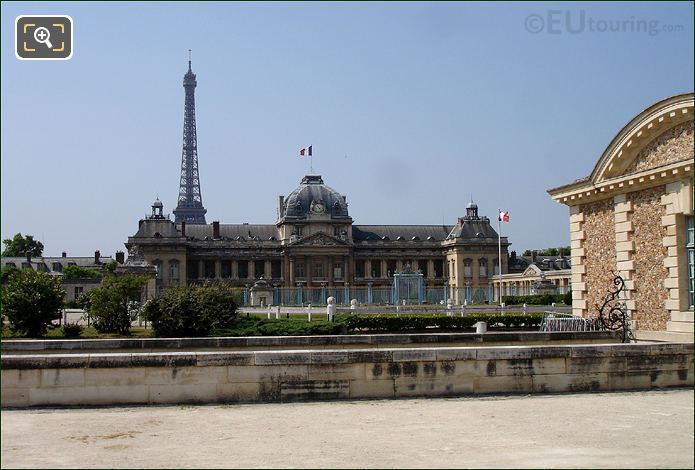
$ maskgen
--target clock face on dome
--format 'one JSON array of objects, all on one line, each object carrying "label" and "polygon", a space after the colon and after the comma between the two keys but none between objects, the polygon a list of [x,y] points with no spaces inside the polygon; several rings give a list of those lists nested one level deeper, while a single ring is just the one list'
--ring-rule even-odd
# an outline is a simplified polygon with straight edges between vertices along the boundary
[{"label": "clock face on dome", "polygon": [[312,211],[315,213],[322,213],[325,211],[325,207],[323,203],[324,202],[314,202],[314,203],[312,206]]}]

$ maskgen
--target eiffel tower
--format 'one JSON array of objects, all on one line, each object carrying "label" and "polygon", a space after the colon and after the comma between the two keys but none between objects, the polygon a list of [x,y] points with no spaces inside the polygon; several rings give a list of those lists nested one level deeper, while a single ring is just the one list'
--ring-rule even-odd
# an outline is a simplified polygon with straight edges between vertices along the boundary
[{"label": "eiffel tower", "polygon": [[195,89],[197,85],[196,77],[191,68],[191,59],[189,50],[188,70],[183,79],[183,84],[185,91],[185,104],[183,138],[183,147],[181,165],[180,185],[177,208],[173,211],[176,223],[185,222],[189,224],[206,224],[205,215],[207,211],[203,206],[200,188],[200,180],[198,167],[197,140],[195,113]]}]

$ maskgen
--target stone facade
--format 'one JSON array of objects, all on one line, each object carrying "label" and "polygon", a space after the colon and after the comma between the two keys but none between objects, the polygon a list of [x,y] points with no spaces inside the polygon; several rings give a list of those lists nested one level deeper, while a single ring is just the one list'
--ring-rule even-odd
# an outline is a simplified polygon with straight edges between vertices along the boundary
[{"label": "stone facade", "polygon": [[634,244],[634,283],[640,288],[635,294],[635,303],[633,317],[638,323],[640,329],[656,331],[665,330],[667,322],[670,318],[669,313],[665,308],[664,303],[667,299],[668,293],[662,282],[668,277],[668,270],[664,265],[664,260],[668,251],[662,242],[666,232],[666,228],[661,226],[660,222],[665,213],[665,209],[661,204],[661,198],[665,193],[665,186],[659,187],[628,193],[627,200],[632,203],[633,210],[631,218],[634,229],[630,237]]},{"label": "stone facade", "polygon": [[647,339],[693,339],[693,300],[688,291],[694,280],[688,270],[688,259],[692,254],[692,245],[687,246],[687,232],[693,220],[693,93],[672,97],[655,104],[638,115],[619,132],[599,159],[591,175],[568,185],[549,190],[552,198],[570,207],[570,233],[572,253],[573,312],[585,316],[594,316],[610,284],[610,271],[615,270],[626,280],[622,299],[637,327],[638,336]]},{"label": "stone facade", "polygon": [[694,122],[690,121],[677,126],[667,131],[654,141],[642,150],[638,156],[626,171],[628,173],[634,173],[649,169],[654,168],[682,160],[684,155],[692,154],[693,139],[694,131]]},{"label": "stone facade", "polygon": [[583,231],[577,232],[583,237],[581,247],[573,252],[573,264],[585,265],[585,272],[583,276],[583,282],[573,283],[573,292],[576,292],[575,299],[580,293],[584,293],[583,302],[578,303],[590,313],[596,311],[596,306],[601,306],[608,290],[612,286],[613,274],[616,270],[616,233],[612,229],[614,216],[612,199],[583,205],[581,209],[585,216],[582,227]]},{"label": "stone facade", "polygon": [[[164,214],[161,202],[155,200],[151,215],[139,221],[139,230],[126,243],[130,257],[140,256],[157,268],[158,290],[213,279],[225,281],[236,287],[249,287],[262,278],[273,288],[284,288],[280,295],[293,294],[288,289],[315,288],[309,294],[326,287],[336,297],[351,287],[376,288],[384,292],[391,288],[394,274],[408,268],[421,272],[428,288],[450,289],[455,302],[461,302],[457,288],[467,287],[488,291],[498,267],[499,253],[498,236],[488,217],[478,215],[478,206],[471,202],[455,225],[355,225],[349,213],[346,197],[326,185],[320,175],[306,175],[297,189],[278,199],[278,218],[274,224],[190,224],[173,222]],[[507,271],[507,238],[502,236],[502,273]],[[321,303],[320,299],[302,298],[303,303]],[[364,299],[364,303],[381,303],[375,293],[373,299]],[[279,303],[299,302],[294,298]],[[343,294],[342,304],[350,301]]]}]

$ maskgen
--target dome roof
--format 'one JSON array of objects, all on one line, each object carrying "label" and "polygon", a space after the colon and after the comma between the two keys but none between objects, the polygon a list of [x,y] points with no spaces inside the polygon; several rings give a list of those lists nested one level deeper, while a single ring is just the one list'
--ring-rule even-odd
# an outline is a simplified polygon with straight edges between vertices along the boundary
[{"label": "dome roof", "polygon": [[314,214],[319,215],[324,214],[330,216],[330,218],[349,218],[346,198],[333,189],[325,185],[320,175],[306,175],[302,180],[300,186],[288,195],[283,204],[283,216],[293,218],[304,218],[310,214]]},{"label": "dome roof", "polygon": [[163,204],[157,197],[156,200],[153,202],[152,207],[157,207],[162,208],[163,206]]},{"label": "dome roof", "polygon": [[468,209],[478,209],[477,203],[476,205],[473,201],[472,199],[471,202],[465,207]]}]

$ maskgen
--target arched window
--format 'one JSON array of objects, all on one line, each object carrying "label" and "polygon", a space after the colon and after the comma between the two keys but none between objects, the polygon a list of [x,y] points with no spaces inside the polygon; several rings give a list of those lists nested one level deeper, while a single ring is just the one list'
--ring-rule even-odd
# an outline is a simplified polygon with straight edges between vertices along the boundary
[{"label": "arched window", "polygon": [[170,260],[169,263],[169,278],[172,279],[178,280],[179,278],[179,261],[177,260]]},{"label": "arched window", "polygon": [[488,276],[487,265],[487,260],[485,259],[480,259],[479,262],[479,277],[481,278],[486,277]]},{"label": "arched window", "polygon": [[472,260],[470,259],[466,259],[463,261],[464,265],[464,277],[472,277]]},{"label": "arched window", "polygon": [[157,273],[156,275],[157,279],[161,279],[163,277],[162,274],[162,261],[158,259],[156,261],[155,259],[152,263],[156,268],[157,269]]}]

